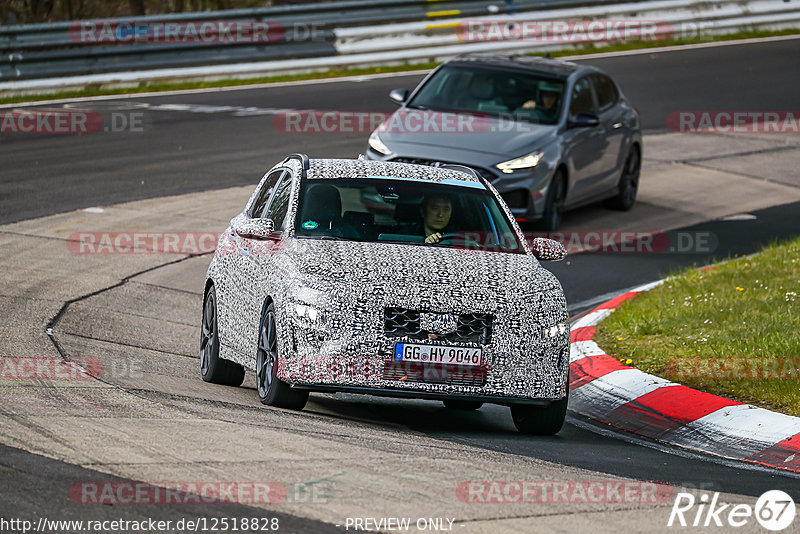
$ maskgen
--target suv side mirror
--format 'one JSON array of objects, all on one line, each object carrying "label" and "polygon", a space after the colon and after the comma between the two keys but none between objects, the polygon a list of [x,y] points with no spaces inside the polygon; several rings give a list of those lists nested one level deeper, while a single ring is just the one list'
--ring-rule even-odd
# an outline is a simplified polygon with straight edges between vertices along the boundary
[{"label": "suv side mirror", "polygon": [[257,239],[267,239],[274,230],[274,224],[272,220],[267,218],[258,218],[252,219],[244,217],[237,217],[231,221],[232,228],[239,236]]},{"label": "suv side mirror", "polygon": [[399,105],[404,103],[408,97],[409,91],[405,89],[392,89],[389,94],[389,98],[395,103]]},{"label": "suv side mirror", "polygon": [[579,113],[575,119],[568,122],[569,128],[577,128],[594,127],[600,125],[599,117],[596,115],[588,113]]},{"label": "suv side mirror", "polygon": [[548,238],[537,237],[532,240],[531,244],[532,252],[537,259],[543,261],[562,261],[567,255],[567,251],[563,245],[559,242]]}]

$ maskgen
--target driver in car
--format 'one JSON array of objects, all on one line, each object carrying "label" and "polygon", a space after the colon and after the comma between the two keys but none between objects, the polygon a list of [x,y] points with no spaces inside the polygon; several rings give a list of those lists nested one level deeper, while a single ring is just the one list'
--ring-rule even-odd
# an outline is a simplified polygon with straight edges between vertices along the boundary
[{"label": "driver in car", "polygon": [[538,121],[547,123],[555,121],[559,110],[558,101],[561,94],[561,88],[554,84],[547,82],[542,82],[539,86],[539,92],[541,99],[541,105],[537,105],[536,100],[529,100],[522,104],[522,109],[532,109],[535,117]]},{"label": "driver in car", "polygon": [[453,208],[451,199],[442,195],[436,195],[425,198],[420,209],[423,218],[422,225],[426,244],[436,244],[441,240],[444,230],[450,222],[452,215]]}]

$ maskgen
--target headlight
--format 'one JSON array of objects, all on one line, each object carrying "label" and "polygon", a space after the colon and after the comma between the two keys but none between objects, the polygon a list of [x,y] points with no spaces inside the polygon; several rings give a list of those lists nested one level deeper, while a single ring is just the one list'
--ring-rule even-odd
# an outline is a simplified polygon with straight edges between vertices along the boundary
[{"label": "headlight", "polygon": [[321,323],[324,319],[324,314],[316,308],[305,304],[296,303],[294,306],[297,316],[301,318],[306,319],[311,322],[315,323],[319,321]]},{"label": "headlight", "polygon": [[368,143],[371,148],[376,151],[384,155],[388,155],[392,153],[390,149],[382,142],[378,135],[377,130],[370,135]]},{"label": "headlight", "polygon": [[542,328],[541,333],[541,338],[553,338],[558,336],[563,335],[568,331],[568,325],[565,323],[560,323],[550,327]]},{"label": "headlight", "polygon": [[513,173],[515,170],[532,168],[536,167],[541,160],[544,153],[536,153],[525,156],[497,164],[496,167],[504,173]]}]

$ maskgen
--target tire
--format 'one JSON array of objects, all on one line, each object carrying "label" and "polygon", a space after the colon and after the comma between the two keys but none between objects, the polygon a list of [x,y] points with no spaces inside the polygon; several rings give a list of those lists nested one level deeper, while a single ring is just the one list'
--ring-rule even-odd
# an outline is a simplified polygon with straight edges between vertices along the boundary
[{"label": "tire", "polygon": [[512,405],[511,412],[514,423],[520,433],[532,435],[556,435],[561,429],[565,419],[568,401],[566,397],[547,406]]},{"label": "tire", "polygon": [[539,224],[541,230],[552,231],[556,230],[561,226],[566,195],[566,183],[563,170],[559,169],[555,173],[549,186],[543,216]]},{"label": "tire", "polygon": [[633,145],[626,160],[618,186],[618,191],[617,195],[606,200],[605,205],[612,209],[620,211],[629,211],[634,205],[637,193],[641,168],[641,158],[640,151],[637,145]]},{"label": "tire", "polygon": [[240,386],[244,380],[245,372],[244,367],[231,361],[225,360],[219,357],[220,340],[217,319],[217,305],[215,287],[211,286],[205,298],[201,323],[200,368],[201,378],[207,382],[231,386]]},{"label": "tire", "polygon": [[466,411],[479,409],[484,403],[477,401],[468,401],[453,399],[448,400],[443,401],[444,406],[450,409],[457,410],[462,410]]},{"label": "tire", "polygon": [[256,371],[257,389],[261,403],[266,405],[295,410],[302,410],[308,401],[309,392],[304,390],[295,390],[277,377],[278,346],[274,304],[270,303],[263,312],[259,331]]}]

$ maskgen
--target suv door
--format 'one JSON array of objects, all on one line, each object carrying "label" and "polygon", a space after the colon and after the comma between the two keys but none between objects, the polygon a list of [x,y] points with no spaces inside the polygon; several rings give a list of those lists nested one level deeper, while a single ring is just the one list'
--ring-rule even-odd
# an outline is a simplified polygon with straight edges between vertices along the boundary
[{"label": "suv door", "polygon": [[[257,329],[263,298],[254,293],[254,288],[261,286],[258,280],[263,279],[262,264],[269,259],[280,240],[280,234],[276,232],[267,239],[238,234],[234,229],[230,228],[227,237],[230,246],[222,258],[230,275],[231,285],[226,296],[233,312],[224,317],[220,313],[220,319],[231,321],[228,326],[236,332],[248,331],[251,325]],[[290,175],[286,169],[280,168],[271,171],[263,177],[259,187],[237,219],[257,219],[265,217],[271,202],[280,186]],[[235,335],[226,337],[232,340],[232,347],[255,366],[255,352],[251,351],[252,343],[257,337]]]}]

